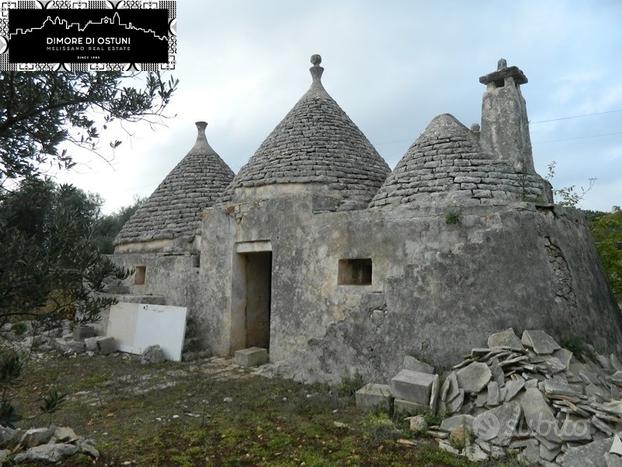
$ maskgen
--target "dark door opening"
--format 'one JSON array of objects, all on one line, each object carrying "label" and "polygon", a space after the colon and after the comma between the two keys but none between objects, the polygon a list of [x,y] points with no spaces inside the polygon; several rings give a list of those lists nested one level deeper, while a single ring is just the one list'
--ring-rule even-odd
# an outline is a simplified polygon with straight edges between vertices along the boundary
[{"label": "dark door opening", "polygon": [[270,338],[271,281],[272,264],[272,252],[266,252],[244,253],[245,262],[246,292],[245,323],[246,331],[246,347],[260,347],[269,350]]}]

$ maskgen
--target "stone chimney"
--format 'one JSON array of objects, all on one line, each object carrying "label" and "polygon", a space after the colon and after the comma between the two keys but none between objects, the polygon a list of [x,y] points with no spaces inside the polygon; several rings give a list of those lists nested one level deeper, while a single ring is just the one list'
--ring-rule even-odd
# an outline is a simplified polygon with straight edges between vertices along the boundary
[{"label": "stone chimney", "polygon": [[505,59],[499,59],[497,70],[479,78],[479,82],[486,85],[486,90],[483,96],[480,141],[482,148],[487,152],[495,156],[500,160],[508,162],[520,173],[535,173],[526,107],[526,103],[520,91],[520,85],[527,83],[528,81],[522,70],[514,66],[508,67]]}]

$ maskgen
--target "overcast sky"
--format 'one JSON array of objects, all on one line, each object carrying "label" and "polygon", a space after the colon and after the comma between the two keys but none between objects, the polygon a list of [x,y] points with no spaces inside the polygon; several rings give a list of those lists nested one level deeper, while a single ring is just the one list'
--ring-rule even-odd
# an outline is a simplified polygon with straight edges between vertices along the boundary
[{"label": "overcast sky", "polygon": [[[110,167],[91,155],[81,156],[78,168],[57,178],[103,196],[107,213],[131,203],[135,196],[148,196],[195,142],[195,120],[206,120],[208,141],[236,173],[310,85],[309,58],[312,53],[322,54],[323,85],[393,167],[435,114],[451,113],[468,126],[480,120],[482,87],[477,78],[495,69],[500,56],[523,69],[530,82],[521,88],[527,101],[536,168],[544,176],[548,162],[557,161],[556,186],[587,185],[590,178],[598,179],[582,204],[583,208],[606,210],[622,203],[622,2],[618,0],[580,1],[394,1],[332,0],[328,1],[254,0],[178,0],[178,50],[175,74],[181,84],[167,113],[176,116],[154,131],[147,126],[131,126],[132,138],[120,131],[107,133],[100,146],[106,154],[107,140],[123,139]],[[593,115],[544,123],[540,121],[586,114]]]}]

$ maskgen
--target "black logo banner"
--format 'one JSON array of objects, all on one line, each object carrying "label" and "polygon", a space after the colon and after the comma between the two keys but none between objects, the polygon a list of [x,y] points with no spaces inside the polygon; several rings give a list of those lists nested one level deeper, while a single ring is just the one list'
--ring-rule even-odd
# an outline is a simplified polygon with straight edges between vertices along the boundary
[{"label": "black logo banner", "polygon": [[[75,2],[82,8],[10,8],[4,12],[2,20],[7,27],[0,43],[0,70],[45,70],[56,69],[83,70],[164,69],[169,70],[174,68],[174,54],[176,50],[176,34],[175,3],[170,1],[150,1],[141,2],[114,2],[91,1],[90,6],[110,6],[111,8],[84,8],[85,1]],[[134,8],[118,8],[123,3],[131,4]],[[68,4],[74,2],[49,2],[48,7],[59,3]],[[34,2],[18,2],[23,5],[32,5]]]}]

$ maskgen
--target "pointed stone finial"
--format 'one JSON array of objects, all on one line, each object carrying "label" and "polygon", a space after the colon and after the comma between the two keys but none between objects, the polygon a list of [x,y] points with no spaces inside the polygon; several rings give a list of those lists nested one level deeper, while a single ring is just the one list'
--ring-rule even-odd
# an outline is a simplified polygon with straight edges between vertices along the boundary
[{"label": "pointed stone finial", "polygon": [[197,128],[199,134],[205,134],[205,130],[208,124],[207,122],[203,121],[196,121],[195,124]]},{"label": "pointed stone finial", "polygon": [[497,70],[501,70],[507,68],[507,63],[506,59],[502,58],[498,59]]},{"label": "pointed stone finial", "polygon": [[321,79],[324,68],[320,66],[321,60],[321,55],[317,54],[312,55],[310,60],[313,65],[310,69],[311,74],[314,82],[321,82]]},{"label": "pointed stone finial", "polygon": [[196,121],[195,124],[197,128],[197,137],[194,145],[191,151],[202,153],[209,153],[214,152],[208,143],[205,131],[208,123],[204,121]]}]

